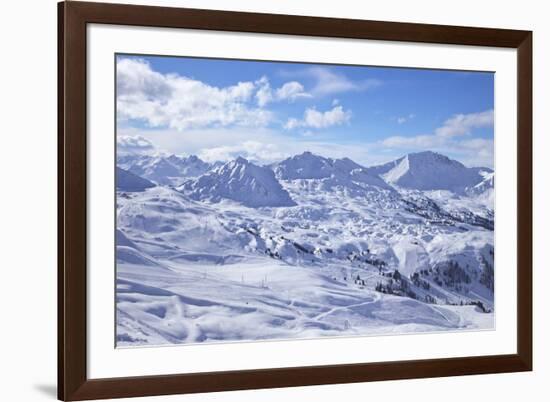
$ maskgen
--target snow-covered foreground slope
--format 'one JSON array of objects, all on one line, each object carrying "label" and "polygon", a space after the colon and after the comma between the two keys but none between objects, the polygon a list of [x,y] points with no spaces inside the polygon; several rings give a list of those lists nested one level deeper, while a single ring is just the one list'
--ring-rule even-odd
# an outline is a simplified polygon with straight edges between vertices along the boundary
[{"label": "snow-covered foreground slope", "polygon": [[137,192],[117,191],[117,338],[119,346],[350,335],[491,329],[494,321],[493,288],[494,277],[493,206],[482,194],[469,195],[461,191],[408,189],[385,182],[377,175],[348,159],[334,160],[306,153],[271,166],[272,171],[240,159],[215,168],[177,188],[158,186]]},{"label": "snow-covered foreground slope", "polygon": [[493,314],[482,313],[476,306],[449,306],[428,304],[409,298],[389,295],[331,278],[338,271],[337,267],[320,268],[311,266],[297,268],[279,261],[262,258],[253,258],[244,263],[210,265],[206,260],[184,265],[171,264],[172,271],[161,270],[157,267],[129,264],[119,264],[117,287],[117,338],[119,346],[129,345],[251,340],[347,335],[357,335],[465,329],[492,328]]}]

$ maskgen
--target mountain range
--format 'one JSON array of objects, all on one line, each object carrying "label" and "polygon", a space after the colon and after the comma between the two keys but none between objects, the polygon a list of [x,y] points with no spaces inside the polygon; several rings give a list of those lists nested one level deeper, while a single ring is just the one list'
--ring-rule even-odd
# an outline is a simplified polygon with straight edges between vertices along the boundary
[{"label": "mountain range", "polygon": [[223,199],[230,199],[251,207],[274,206],[292,206],[294,202],[279,182],[317,180],[317,190],[328,190],[336,188],[345,188],[352,194],[360,195],[369,190],[410,190],[427,191],[444,190],[459,195],[480,195],[491,191],[494,187],[494,172],[488,168],[470,168],[441,154],[429,151],[408,154],[396,160],[377,166],[365,167],[348,158],[336,159],[323,157],[306,151],[277,163],[264,166],[257,165],[241,157],[226,163],[219,162],[208,163],[193,155],[186,157],[171,155],[166,156],[132,155],[125,154],[117,158],[117,163],[120,170],[126,171],[156,184],[174,186],[194,199],[207,200],[218,202]]}]

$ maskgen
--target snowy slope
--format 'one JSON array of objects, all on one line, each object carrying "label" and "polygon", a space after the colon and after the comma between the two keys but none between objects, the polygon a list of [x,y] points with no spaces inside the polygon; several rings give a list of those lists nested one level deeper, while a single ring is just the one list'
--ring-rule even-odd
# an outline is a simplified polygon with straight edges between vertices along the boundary
[{"label": "snowy slope", "polygon": [[218,202],[223,199],[233,200],[249,207],[282,207],[295,205],[294,202],[276,179],[270,168],[258,166],[240,157],[195,179],[186,182],[177,189],[183,192],[193,199],[198,200],[208,200],[214,202]]},{"label": "snowy slope", "polygon": [[467,187],[465,191],[468,195],[476,196],[477,195],[481,195],[488,192],[492,192],[494,188],[494,172],[482,171],[480,173],[481,177],[482,175],[482,180],[478,183],[470,187]]},{"label": "snowy slope", "polygon": [[315,338],[325,336],[349,336],[457,330],[468,330],[493,327],[493,314],[482,313],[476,306],[453,306],[426,304],[416,300],[367,290],[358,286],[346,286],[313,268],[300,269],[273,261],[251,260],[247,263],[231,266],[192,265],[180,271],[156,276],[143,283],[142,278],[147,274],[139,266],[122,266],[117,286],[117,346],[123,346],[254,340],[300,338]]},{"label": "snowy slope", "polygon": [[142,191],[156,185],[147,180],[121,168],[117,167],[116,170],[116,186],[117,190],[122,191],[127,191],[131,192],[138,191]]}]

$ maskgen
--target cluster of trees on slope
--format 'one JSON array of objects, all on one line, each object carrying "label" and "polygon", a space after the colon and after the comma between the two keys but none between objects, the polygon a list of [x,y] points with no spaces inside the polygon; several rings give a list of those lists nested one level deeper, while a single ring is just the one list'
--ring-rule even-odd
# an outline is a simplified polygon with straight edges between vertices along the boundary
[{"label": "cluster of trees on slope", "polygon": [[[468,292],[467,285],[472,284],[474,280],[478,279],[480,283],[493,292],[494,290],[494,267],[482,254],[479,261],[482,266],[482,270],[478,278],[474,278],[456,261],[451,260],[439,264],[432,268],[424,269],[414,273],[408,278],[403,275],[397,270],[384,272],[380,268],[379,273],[384,279],[376,283],[375,290],[382,293],[412,298],[418,300],[428,303],[433,304],[443,303],[449,305],[474,305],[484,312],[492,311],[479,300],[473,300],[465,295],[465,299],[460,298],[459,294]],[[433,289],[433,285],[452,290],[456,292],[458,301],[451,301],[446,298],[442,299],[436,295],[439,293]],[[493,255],[493,249],[490,249],[490,255]]]}]

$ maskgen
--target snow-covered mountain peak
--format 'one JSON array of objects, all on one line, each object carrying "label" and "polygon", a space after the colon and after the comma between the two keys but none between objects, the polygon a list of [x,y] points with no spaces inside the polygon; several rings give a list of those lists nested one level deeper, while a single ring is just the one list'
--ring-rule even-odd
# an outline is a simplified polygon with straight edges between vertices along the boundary
[{"label": "snow-covered mountain peak", "polygon": [[214,167],[193,154],[187,157],[175,155],[158,154],[154,155],[132,154],[122,154],[117,157],[117,165],[122,168],[132,173],[159,184],[166,185],[177,185],[183,182],[184,178],[198,177]]},{"label": "snow-covered mountain peak", "polygon": [[283,189],[271,169],[253,164],[243,157],[238,158],[223,165],[193,180],[188,181],[177,189],[196,200],[209,200],[217,203],[223,199],[230,199],[250,207],[263,207],[268,206],[275,207],[296,205],[287,191]]},{"label": "snow-covered mountain peak", "polygon": [[274,171],[277,178],[285,180],[306,179],[320,179],[330,177],[333,172],[332,160],[306,151],[301,154],[288,158],[274,165]]},{"label": "snow-covered mountain peak", "polygon": [[239,156],[233,161],[229,163],[236,166],[246,166],[250,164],[250,163],[248,160],[241,156]]},{"label": "snow-covered mountain peak", "polygon": [[[443,161],[449,163],[453,162],[454,161],[444,155],[433,151],[428,150],[426,151],[417,152],[413,153],[408,153],[410,154],[406,155],[412,158],[416,158],[426,160],[434,160]],[[458,163],[460,162],[455,161],[454,162]]]},{"label": "snow-covered mountain peak", "polygon": [[396,160],[382,165],[369,168],[370,172],[379,174],[386,182],[397,187],[409,189],[425,191],[436,190],[446,190],[461,194],[465,192],[467,188],[473,187],[483,180],[481,173],[490,171],[489,169],[471,168],[466,167],[461,163],[446,156],[432,151],[423,151],[425,152],[412,153]]},{"label": "snow-covered mountain peak", "polygon": [[412,153],[408,154],[407,158],[411,164],[431,165],[435,166],[446,165],[453,166],[456,168],[466,168],[463,164],[444,155],[431,151],[422,151],[424,152]]},{"label": "snow-covered mountain peak", "polygon": [[246,159],[240,156],[233,160],[219,166],[213,170],[217,174],[221,177],[227,178],[228,180],[233,179],[245,179],[245,176],[248,175],[253,176],[257,174],[262,175],[263,173],[255,168],[264,169],[259,166],[253,164]]},{"label": "snow-covered mountain peak", "polygon": [[375,173],[371,173],[368,169],[355,162],[347,157],[339,159],[328,158],[307,152],[286,159],[272,166],[277,178],[284,181],[303,180],[316,180],[320,182],[319,188],[330,191],[336,189],[354,189],[353,193],[359,195],[366,190],[380,189],[393,190],[390,186]]},{"label": "snow-covered mountain peak", "polygon": [[200,162],[204,163],[198,156],[194,155],[191,155],[186,158],[185,158],[188,162],[195,163]]}]

